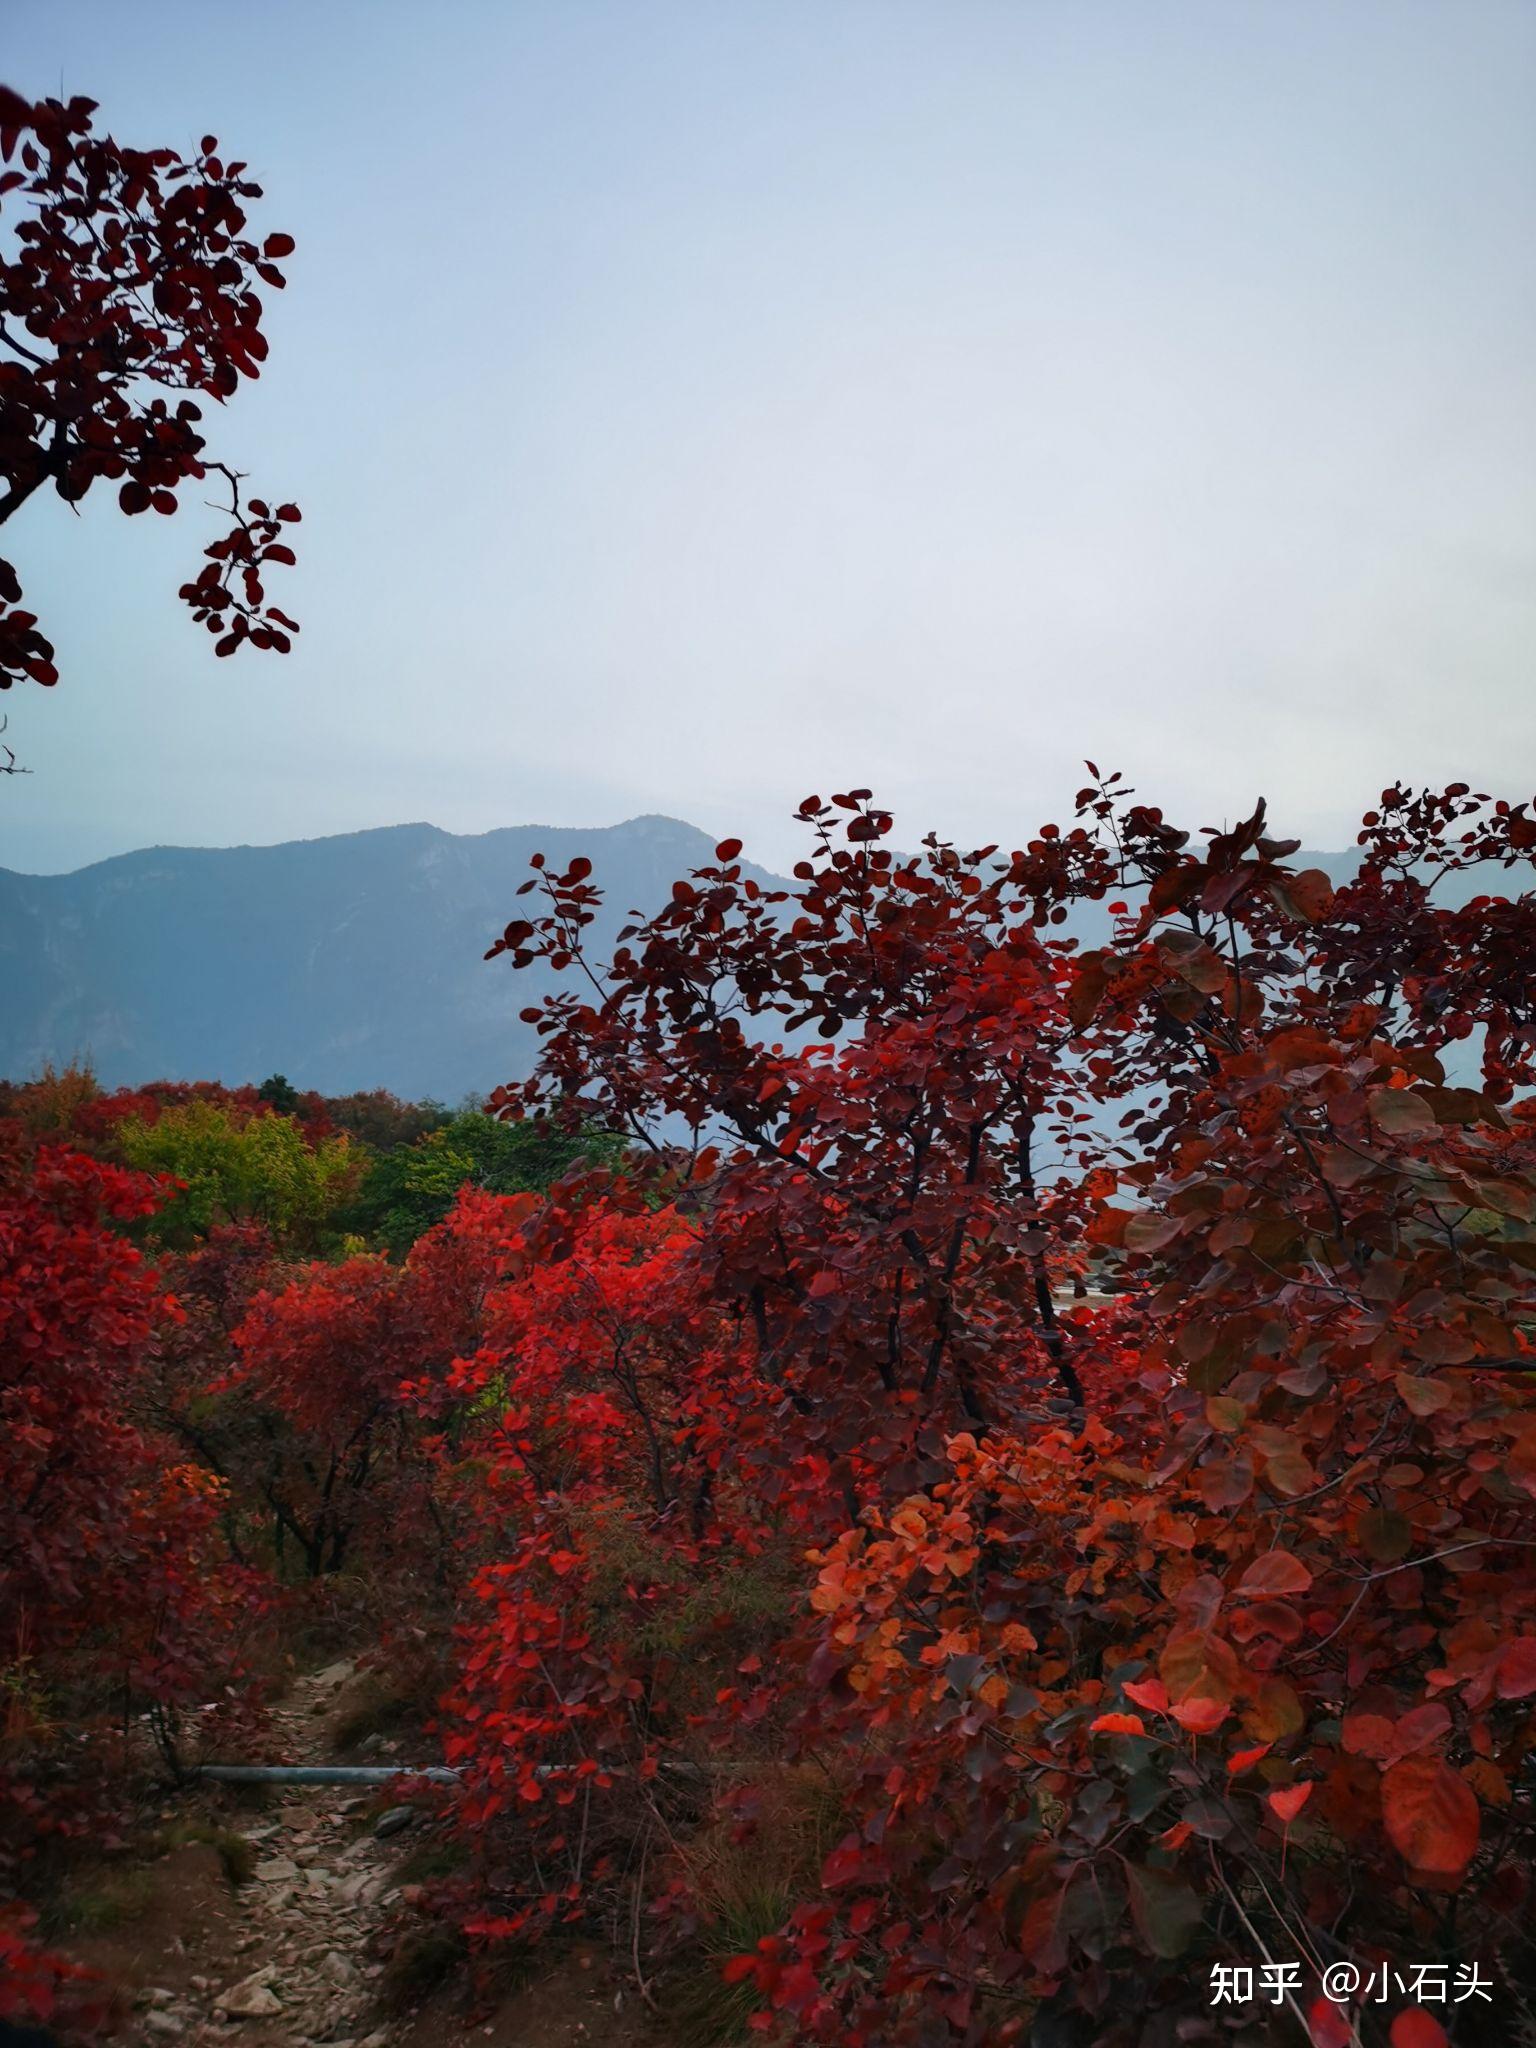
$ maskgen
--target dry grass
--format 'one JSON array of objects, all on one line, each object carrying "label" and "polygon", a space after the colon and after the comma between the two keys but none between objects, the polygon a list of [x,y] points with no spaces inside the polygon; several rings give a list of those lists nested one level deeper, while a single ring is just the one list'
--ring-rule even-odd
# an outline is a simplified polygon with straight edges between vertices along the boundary
[{"label": "dry grass", "polygon": [[708,1824],[678,1852],[703,1922],[703,1932],[669,1975],[668,2018],[678,2048],[728,2048],[751,2039],[750,2020],[759,2002],[752,1983],[726,1984],[721,1974],[725,1964],[780,1928],[796,1903],[818,1888],[821,1865],[843,1829],[842,1800],[837,1787],[821,1772],[807,1766],[768,1773],[753,1789],[752,1819],[746,1825],[725,1814]]},{"label": "dry grass", "polygon": [[385,2005],[396,2014],[406,2012],[423,2002],[465,1963],[468,1954],[467,1943],[457,1928],[442,1921],[409,1931],[386,1965],[380,1988]]},{"label": "dry grass", "polygon": [[216,1850],[226,1881],[236,1889],[252,1879],[258,1856],[257,1846],[236,1830],[223,1827],[211,1820],[194,1818],[177,1823],[159,1838],[161,1848],[167,1851],[192,1843],[204,1844]]}]

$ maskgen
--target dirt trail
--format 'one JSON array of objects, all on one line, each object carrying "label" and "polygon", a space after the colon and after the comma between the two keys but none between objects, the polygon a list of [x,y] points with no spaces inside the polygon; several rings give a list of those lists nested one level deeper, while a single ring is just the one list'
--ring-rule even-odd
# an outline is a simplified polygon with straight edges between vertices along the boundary
[{"label": "dirt trail", "polygon": [[[225,1880],[216,1847],[190,1842],[152,1866],[156,1879],[154,1905],[135,1925],[71,1948],[131,2000],[132,2014],[114,2040],[125,2048],[307,2048],[444,2048],[445,2042],[488,2048],[666,2048],[652,2021],[597,1948],[566,1950],[540,1979],[506,1996],[495,2010],[466,2020],[451,1982],[413,2015],[390,2015],[381,2002],[385,1965],[375,1957],[376,1936],[399,1906],[399,1868],[421,1838],[423,1822],[381,1816],[378,1792],[314,1786],[274,1788],[272,1805],[254,1814],[220,1817],[219,1825],[246,1838],[257,1855],[253,1877],[233,1889]],[[296,1765],[335,1762],[328,1729],[354,1666],[339,1662],[299,1680],[274,1716],[276,1754]],[[396,1762],[393,1744],[384,1743],[372,1762]]]},{"label": "dirt trail", "polygon": [[[376,2010],[381,1964],[370,1959],[370,1940],[396,1899],[395,1866],[413,1843],[412,1829],[381,1840],[367,1820],[376,1799],[350,1796],[347,1787],[276,1788],[277,1805],[231,1825],[253,1845],[257,1859],[252,1880],[212,1897],[206,1867],[212,1851],[182,1850],[173,1858],[168,1897],[120,1962],[138,2005],[122,2038],[132,2048],[178,2040],[193,2048],[238,2042],[240,2048],[282,2048],[312,2042],[338,2048],[379,2048],[404,2038],[404,2024],[386,2022]],[[330,1762],[325,1735],[328,1711],[353,1668],[338,1663],[300,1680],[275,1716],[278,1754],[295,1763]]]}]

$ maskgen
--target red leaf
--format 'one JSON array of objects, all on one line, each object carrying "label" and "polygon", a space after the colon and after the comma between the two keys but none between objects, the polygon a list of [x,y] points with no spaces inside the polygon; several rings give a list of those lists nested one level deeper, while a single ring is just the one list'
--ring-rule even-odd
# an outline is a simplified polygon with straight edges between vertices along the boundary
[{"label": "red leaf", "polygon": [[1306,1781],[1287,1787],[1278,1788],[1267,1795],[1267,1802],[1283,1825],[1288,1827],[1296,1818],[1311,1796],[1314,1781]]},{"label": "red leaf", "polygon": [[1222,1725],[1231,1710],[1227,1704],[1207,1697],[1191,1696],[1173,1705],[1170,1710],[1173,1717],[1185,1731],[1197,1735],[1209,1734]]},{"label": "red leaf", "polygon": [[1239,1597],[1250,1598],[1299,1594],[1308,1590],[1313,1582],[1312,1572],[1292,1554],[1283,1550],[1272,1550],[1256,1560],[1244,1574],[1237,1589]]},{"label": "red leaf", "polygon": [[1318,1997],[1309,2008],[1307,2022],[1313,2048],[1355,2048],[1356,2036],[1350,2019],[1339,2005],[1325,1997]]},{"label": "red leaf", "polygon": [[1334,891],[1325,871],[1315,868],[1276,878],[1270,885],[1271,896],[1287,914],[1299,922],[1310,923],[1324,917],[1333,905]]},{"label": "red leaf", "polygon": [[1168,1710],[1169,1696],[1166,1688],[1160,1680],[1153,1678],[1139,1681],[1125,1681],[1121,1688],[1125,1695],[1137,1705],[1153,1712],[1163,1713]]},{"label": "red leaf", "polygon": [[1131,1216],[1125,1225],[1124,1242],[1127,1249],[1135,1252],[1150,1253],[1163,1249],[1180,1235],[1181,1225],[1176,1217],[1148,1212],[1141,1212]]},{"label": "red leaf", "polygon": [[1382,1812],[1387,1834],[1407,1862],[1417,1870],[1455,1876],[1465,1868],[1477,1848],[1480,1831],[1480,1815],[1476,1797],[1465,1781],[1440,1758],[1411,1756],[1391,1766],[1382,1782]]},{"label": "red leaf", "polygon": [[1447,2048],[1448,2037],[1439,2021],[1421,2007],[1410,2007],[1397,2014],[1392,2022],[1389,2036],[1391,2048]]},{"label": "red leaf", "polygon": [[1227,1770],[1230,1775],[1238,1775],[1250,1769],[1269,1753],[1272,1747],[1271,1743],[1267,1742],[1234,1752],[1228,1760]]},{"label": "red leaf", "polygon": [[1524,1698],[1536,1692],[1536,1636],[1520,1636],[1505,1646],[1499,1660],[1495,1689],[1501,1698],[1510,1699]]},{"label": "red leaf", "polygon": [[1445,1704],[1435,1701],[1417,1707],[1399,1719],[1393,1732],[1393,1757],[1408,1755],[1414,1751],[1426,1749],[1446,1736],[1451,1726],[1451,1716]]},{"label": "red leaf", "polygon": [[1368,1757],[1377,1761],[1385,1761],[1394,1754],[1394,1723],[1388,1716],[1365,1713],[1345,1716],[1341,1725],[1341,1744],[1346,1753]]}]

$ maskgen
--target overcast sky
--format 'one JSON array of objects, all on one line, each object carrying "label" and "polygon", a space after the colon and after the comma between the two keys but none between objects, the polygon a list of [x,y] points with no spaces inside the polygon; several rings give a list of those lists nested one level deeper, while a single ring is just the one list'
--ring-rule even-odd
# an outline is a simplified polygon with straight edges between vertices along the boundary
[{"label": "overcast sky", "polygon": [[1068,806],[1087,755],[1194,823],[1218,823],[1258,793],[1313,846],[1339,846],[1385,779],[1448,780],[1529,796],[1536,771],[1536,1],[1402,0],[771,0],[182,4],[0,0],[0,76],[29,95],[87,93],[123,141],[189,147],[209,129],[265,183],[260,226],[297,236],[287,294],[271,294],[269,369],[216,420],[218,450],[271,495],[303,504],[300,569],[272,579],[304,629],[295,654],[218,661],[174,593],[218,528],[196,495],[168,522],[34,500],[3,537],[59,654],[60,687],[10,693],[11,740],[34,773],[0,783],[0,864],[51,871],[143,844],[265,842],[423,818],[461,832],[515,823],[601,824],[656,810],[740,834],[770,864],[793,857],[792,809],[806,792],[873,784],[912,843],[927,829],[1010,844]]}]

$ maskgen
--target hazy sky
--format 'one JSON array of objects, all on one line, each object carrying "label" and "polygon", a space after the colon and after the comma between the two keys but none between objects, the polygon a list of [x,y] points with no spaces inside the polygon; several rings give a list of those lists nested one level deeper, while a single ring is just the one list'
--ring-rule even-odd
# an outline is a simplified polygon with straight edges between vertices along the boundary
[{"label": "hazy sky", "polygon": [[196,496],[169,522],[35,500],[3,536],[60,659],[58,690],[10,693],[11,739],[34,773],[0,784],[0,864],[58,869],[141,844],[261,842],[422,818],[459,831],[530,821],[594,825],[657,809],[740,834],[770,863],[791,858],[800,797],[868,783],[897,808],[906,844],[928,828],[1010,844],[1069,806],[1083,756],[1124,768],[1146,795],[1213,825],[1257,792],[1313,845],[1340,845],[1385,778],[1451,779],[1529,796],[1536,767],[1536,0],[1215,0],[708,0],[541,4],[0,0],[0,76],[30,95],[86,92],[122,140],[188,146],[211,129],[267,186],[259,225],[298,237],[287,294],[271,294],[269,369],[215,422],[219,453],[304,509],[300,569],[272,580],[304,628],[296,654],[219,661],[174,594],[217,527]]}]

